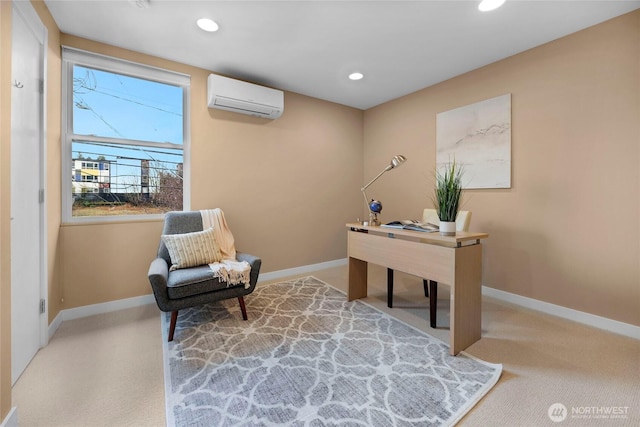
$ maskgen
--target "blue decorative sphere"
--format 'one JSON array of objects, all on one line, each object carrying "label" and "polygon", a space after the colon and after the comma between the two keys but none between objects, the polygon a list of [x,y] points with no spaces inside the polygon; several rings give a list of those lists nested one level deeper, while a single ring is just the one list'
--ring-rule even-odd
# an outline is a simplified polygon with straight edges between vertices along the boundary
[{"label": "blue decorative sphere", "polygon": [[376,213],[380,213],[382,209],[382,205],[380,201],[374,200],[372,199],[369,203],[369,207],[370,211]]}]

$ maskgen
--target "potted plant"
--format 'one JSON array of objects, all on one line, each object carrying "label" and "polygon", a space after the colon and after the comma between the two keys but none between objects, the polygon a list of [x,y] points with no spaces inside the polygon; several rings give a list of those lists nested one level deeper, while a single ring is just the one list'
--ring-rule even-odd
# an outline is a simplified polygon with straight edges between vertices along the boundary
[{"label": "potted plant", "polygon": [[463,171],[461,166],[454,161],[444,166],[444,169],[436,171],[436,183],[434,199],[434,203],[440,222],[440,234],[445,235],[456,235],[456,219],[459,209],[462,192],[462,175]]}]

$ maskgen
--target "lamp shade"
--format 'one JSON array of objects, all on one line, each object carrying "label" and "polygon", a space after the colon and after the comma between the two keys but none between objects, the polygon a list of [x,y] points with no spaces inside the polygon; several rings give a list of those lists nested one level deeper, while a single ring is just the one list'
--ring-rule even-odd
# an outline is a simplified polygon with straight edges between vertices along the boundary
[{"label": "lamp shade", "polygon": [[403,155],[395,155],[392,159],[390,163],[385,169],[385,171],[389,171],[390,170],[398,167],[407,160],[406,159]]},{"label": "lamp shade", "polygon": [[392,168],[395,168],[399,166],[406,161],[406,158],[402,155],[397,155],[392,158],[391,163]]}]

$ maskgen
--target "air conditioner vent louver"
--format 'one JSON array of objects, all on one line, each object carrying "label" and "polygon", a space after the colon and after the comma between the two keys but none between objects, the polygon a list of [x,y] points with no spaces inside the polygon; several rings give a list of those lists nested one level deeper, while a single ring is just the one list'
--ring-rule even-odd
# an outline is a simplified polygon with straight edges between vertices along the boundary
[{"label": "air conditioner vent louver", "polygon": [[278,118],[282,115],[284,108],[284,95],[282,91],[261,86],[213,74],[208,77],[208,107],[215,108],[260,117],[272,119]]}]

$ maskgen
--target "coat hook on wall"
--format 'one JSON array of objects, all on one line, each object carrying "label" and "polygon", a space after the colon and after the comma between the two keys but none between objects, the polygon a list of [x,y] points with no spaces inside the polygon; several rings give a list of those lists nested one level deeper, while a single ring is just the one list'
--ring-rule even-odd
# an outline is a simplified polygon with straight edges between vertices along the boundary
[{"label": "coat hook on wall", "polygon": [[24,86],[24,85],[16,80],[14,80],[14,86],[17,88],[23,88]]}]

